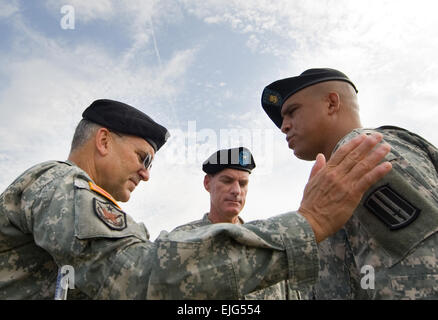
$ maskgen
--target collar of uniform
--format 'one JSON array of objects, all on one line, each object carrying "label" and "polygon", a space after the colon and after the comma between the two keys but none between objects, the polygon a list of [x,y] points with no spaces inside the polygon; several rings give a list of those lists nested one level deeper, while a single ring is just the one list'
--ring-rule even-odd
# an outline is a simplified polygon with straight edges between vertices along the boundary
[{"label": "collar of uniform", "polygon": [[63,163],[69,164],[68,165],[77,167],[82,170],[88,180],[88,183],[89,189],[99,194],[110,201],[121,210],[121,208],[115,199],[105,190],[96,184],[94,182],[85,171],[76,165],[76,164],[69,160],[67,160],[61,163]]},{"label": "collar of uniform", "polygon": [[332,155],[344,144],[348,141],[352,139],[356,136],[362,133],[370,134],[370,133],[374,132],[374,129],[366,128],[356,128],[349,132],[343,137],[339,140],[332,151],[331,155]]},{"label": "collar of uniform", "polygon": [[64,163],[68,165],[76,167],[80,169],[88,180],[94,183],[94,182],[88,174],[88,173],[78,166],[73,162],[69,160],[65,160],[67,161],[59,161],[60,163]]},{"label": "collar of uniform", "polygon": [[[209,213],[205,213],[202,219],[205,222],[209,222],[207,223],[213,224],[213,223],[209,218]],[[238,215],[238,219],[239,223],[237,224],[244,224],[244,223],[243,219],[239,216]]]}]

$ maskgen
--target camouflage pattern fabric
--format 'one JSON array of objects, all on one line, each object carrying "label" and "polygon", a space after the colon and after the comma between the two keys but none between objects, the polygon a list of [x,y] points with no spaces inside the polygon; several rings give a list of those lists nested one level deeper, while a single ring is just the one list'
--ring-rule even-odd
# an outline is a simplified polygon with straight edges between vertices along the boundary
[{"label": "camouflage pattern fabric", "polygon": [[[320,278],[315,287],[314,295],[316,299],[438,299],[438,150],[431,144],[417,135],[403,129],[388,126],[375,129],[356,129],[341,140],[335,149],[361,133],[382,132],[385,141],[393,148],[386,158],[394,166],[391,172],[368,190],[352,217],[338,233],[319,244],[320,256]],[[381,187],[390,188],[400,196],[405,202],[418,209],[419,213],[411,222],[398,229],[392,229],[364,205]],[[380,206],[393,206],[392,202],[386,202]],[[392,212],[396,215],[402,215],[403,208],[398,212]],[[374,272],[374,280],[368,277],[372,275],[370,266]],[[370,279],[374,286],[370,286]]]},{"label": "camouflage pattern fabric", "polygon": [[[245,295],[243,299],[248,300],[297,300],[301,299],[300,292],[290,284],[288,280],[284,280],[272,286],[262,289],[255,291]],[[208,217],[208,213],[206,213],[201,219],[194,221],[188,223],[180,226],[174,229],[174,231],[181,230],[193,230],[197,228],[202,226],[211,225],[212,223]],[[240,224],[244,223],[240,216],[238,217]]]},{"label": "camouflage pattern fabric", "polygon": [[239,299],[248,293],[274,284],[287,278],[294,284],[314,282],[317,277],[319,264],[317,247],[311,227],[301,215],[292,212],[242,226],[237,226],[226,224],[207,226],[191,231],[162,232],[155,242],[149,241],[148,231],[142,223],[137,223],[106,196],[90,185],[91,179],[85,172],[70,162],[49,161],[32,167],[15,180],[0,196],[0,299],[53,299],[58,268],[70,264],[74,269],[74,290],[69,290],[68,299]]}]

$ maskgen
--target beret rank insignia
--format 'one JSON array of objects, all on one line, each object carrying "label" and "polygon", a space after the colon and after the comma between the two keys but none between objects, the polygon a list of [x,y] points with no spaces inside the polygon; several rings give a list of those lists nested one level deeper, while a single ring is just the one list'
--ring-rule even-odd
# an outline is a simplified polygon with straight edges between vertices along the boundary
[{"label": "beret rank insignia", "polygon": [[278,97],[275,95],[269,95],[269,102],[271,102],[273,104],[277,104],[278,102]]},{"label": "beret rank insignia", "polygon": [[266,87],[263,93],[262,101],[263,103],[272,105],[277,106],[281,106],[282,104],[282,98],[280,94],[274,91],[267,88]]}]

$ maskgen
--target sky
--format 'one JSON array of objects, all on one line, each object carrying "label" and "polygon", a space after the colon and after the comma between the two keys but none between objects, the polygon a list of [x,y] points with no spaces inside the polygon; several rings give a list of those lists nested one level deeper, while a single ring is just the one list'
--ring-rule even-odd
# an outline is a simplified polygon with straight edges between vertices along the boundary
[{"label": "sky", "polygon": [[438,146],[437,120],[438,116],[438,36],[437,5],[435,1],[373,0],[366,1],[338,0],[124,0],[40,0],[36,1],[0,0],[0,190],[4,190],[18,175],[31,166],[42,161],[67,159],[74,130],[84,109],[94,100],[104,98],[122,101],[139,109],[170,130],[171,137],[155,157],[150,180],[139,185],[127,203],[120,206],[137,221],[146,224],[153,241],[163,229],[169,231],[177,226],[201,218],[209,209],[209,195],[203,186],[202,162],[216,150],[244,145],[252,151],[257,166],[251,174],[246,205],[240,216],[246,221],[265,218],[297,209],[313,163],[296,159],[288,147],[284,136],[262,110],[260,100],[263,87],[276,80],[297,75],[309,68],[329,67],[343,71],[357,86],[362,126],[396,125],[415,132]]}]

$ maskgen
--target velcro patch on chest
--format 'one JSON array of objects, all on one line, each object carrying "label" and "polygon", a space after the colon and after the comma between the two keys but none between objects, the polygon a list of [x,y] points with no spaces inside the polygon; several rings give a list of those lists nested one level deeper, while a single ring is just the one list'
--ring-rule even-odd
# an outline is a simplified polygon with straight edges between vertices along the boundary
[{"label": "velcro patch on chest", "polygon": [[105,223],[110,229],[120,231],[126,228],[127,226],[126,218],[126,214],[121,210],[115,207],[112,203],[100,201],[94,197],[93,202],[94,211],[101,221]]},{"label": "velcro patch on chest", "polygon": [[364,203],[364,206],[381,220],[384,224],[388,226],[390,230],[396,230],[407,226],[417,218],[421,210],[416,207],[392,188],[388,185],[383,185],[372,192],[367,198]]}]

